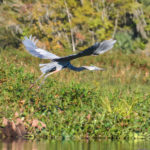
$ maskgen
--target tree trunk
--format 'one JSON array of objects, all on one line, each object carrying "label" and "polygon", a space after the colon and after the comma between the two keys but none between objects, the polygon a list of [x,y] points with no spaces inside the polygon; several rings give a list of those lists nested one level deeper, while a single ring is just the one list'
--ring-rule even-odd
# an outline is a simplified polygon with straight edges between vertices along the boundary
[{"label": "tree trunk", "polygon": [[115,20],[115,24],[114,31],[112,37],[113,38],[114,38],[117,31],[118,23],[119,13],[117,11],[117,15]]},{"label": "tree trunk", "polygon": [[76,51],[75,44],[74,36],[74,32],[72,28],[72,24],[70,16],[69,9],[68,9],[66,1],[64,1],[66,9],[66,11],[69,23],[70,27],[71,36],[72,46],[73,51]]},{"label": "tree trunk", "polygon": [[84,0],[80,0],[81,5],[83,6]]},{"label": "tree trunk", "polygon": [[105,5],[105,0],[102,0],[102,8],[103,6],[102,13],[102,17],[101,15],[102,20],[103,22],[106,17],[107,19],[107,11]]},{"label": "tree trunk", "polygon": [[138,9],[134,11],[134,18],[137,20],[136,27],[137,32],[140,34],[143,39],[148,39],[146,32],[144,29],[147,24],[146,23],[145,19],[143,17],[143,13],[142,9]]}]

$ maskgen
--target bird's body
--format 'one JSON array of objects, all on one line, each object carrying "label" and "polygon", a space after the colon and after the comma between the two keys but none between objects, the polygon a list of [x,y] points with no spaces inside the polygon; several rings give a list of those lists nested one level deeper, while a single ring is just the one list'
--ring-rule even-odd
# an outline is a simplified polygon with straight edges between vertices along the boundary
[{"label": "bird's body", "polygon": [[55,71],[57,71],[55,70],[59,71],[65,68],[67,68],[67,67],[69,64],[69,62],[57,62],[55,61],[50,63],[44,64],[39,64],[41,72],[44,74]]},{"label": "bird's body", "polygon": [[25,37],[23,41],[23,43],[27,50],[30,54],[36,57],[38,57],[42,59],[47,59],[51,60],[51,62],[46,64],[39,64],[42,74],[40,77],[40,78],[44,76],[44,80],[43,81],[50,75],[63,69],[66,68],[70,69],[74,71],[92,70],[103,70],[105,69],[94,66],[88,66],[76,67],[71,64],[70,61],[77,58],[85,56],[93,55],[97,55],[102,54],[106,52],[111,49],[116,41],[111,39],[110,40],[106,40],[102,42],[96,43],[92,46],[76,54],[71,55],[63,57],[60,57],[56,55],[44,50],[39,48],[36,46],[36,42],[34,37],[30,36],[29,38]]}]

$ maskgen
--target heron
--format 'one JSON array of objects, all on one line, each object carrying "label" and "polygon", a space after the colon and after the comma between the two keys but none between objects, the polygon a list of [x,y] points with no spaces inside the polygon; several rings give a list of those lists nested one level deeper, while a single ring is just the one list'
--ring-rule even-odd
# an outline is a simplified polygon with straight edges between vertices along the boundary
[{"label": "heron", "polygon": [[38,80],[42,78],[43,76],[42,84],[43,84],[46,78],[51,75],[62,70],[63,69],[67,68],[71,70],[79,72],[79,71],[88,70],[92,71],[97,70],[103,70],[105,69],[101,68],[94,66],[86,66],[76,67],[74,66],[70,63],[71,61],[80,57],[93,55],[97,55],[102,54],[108,51],[113,48],[114,43],[115,45],[116,40],[111,39],[109,40],[105,40],[101,42],[97,42],[93,45],[82,51],[78,53],[63,57],[60,57],[50,52],[45,50],[38,47],[37,46],[36,44],[38,40],[35,37],[29,36],[30,37],[25,36],[22,42],[28,52],[32,55],[36,57],[38,57],[42,59],[47,59],[52,61],[49,63],[43,64],[39,64],[40,69],[42,73]]}]

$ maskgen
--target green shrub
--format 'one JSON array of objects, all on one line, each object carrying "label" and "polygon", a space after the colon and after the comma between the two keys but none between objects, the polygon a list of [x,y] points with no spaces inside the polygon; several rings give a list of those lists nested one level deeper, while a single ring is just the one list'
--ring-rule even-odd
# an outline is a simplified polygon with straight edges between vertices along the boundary
[{"label": "green shrub", "polygon": [[117,39],[116,47],[122,50],[123,53],[129,53],[134,51],[135,50],[133,45],[132,36],[132,35],[127,32],[123,31],[125,32],[118,32],[115,36],[116,41]]},{"label": "green shrub", "polygon": [[[47,79],[40,89],[38,89],[40,82],[36,83],[34,87],[30,88],[31,86],[39,75],[37,67],[39,63],[36,58],[31,57],[24,52],[13,49],[8,49],[7,52],[1,51],[0,62],[0,107],[1,112],[0,117],[0,123],[2,126],[2,118],[4,117],[10,120],[16,121],[16,112],[18,113],[18,117],[22,119],[27,127],[29,136],[40,138],[94,138],[141,138],[149,136],[149,108],[150,102],[149,85],[150,81],[149,76],[149,67],[150,69],[149,59],[141,55],[131,54],[127,56],[121,53],[111,53],[111,55],[105,55],[95,60],[89,58],[88,61],[95,64],[100,65],[99,62],[108,69],[103,72],[89,72],[87,71],[79,73],[65,70],[51,76]],[[46,124],[46,128],[41,129],[32,127],[31,121],[36,119]],[[85,61],[81,59],[80,63],[85,63]]]}]

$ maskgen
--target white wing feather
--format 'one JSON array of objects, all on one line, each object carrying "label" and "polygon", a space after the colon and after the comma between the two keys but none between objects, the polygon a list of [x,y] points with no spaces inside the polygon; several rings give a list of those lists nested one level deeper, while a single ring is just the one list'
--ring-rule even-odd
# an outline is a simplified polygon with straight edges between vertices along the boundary
[{"label": "white wing feather", "polygon": [[34,56],[37,57],[44,59],[48,59],[52,60],[60,57],[58,57],[58,56],[47,51],[37,47],[36,45],[37,41],[37,39],[36,41],[34,36],[33,39],[31,35],[28,39],[28,37],[24,37],[24,40],[22,42],[29,53]]},{"label": "white wing feather", "polygon": [[102,54],[108,51],[113,48],[113,47],[116,42],[116,40],[110,39],[111,40],[106,40],[100,43],[98,48],[97,49],[97,50],[93,53],[97,55]]}]

